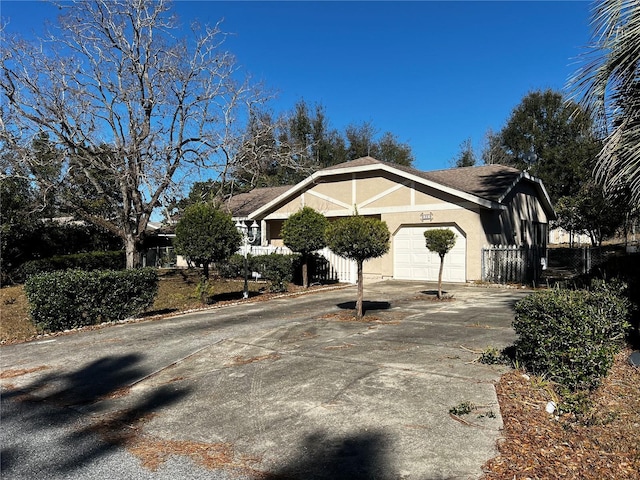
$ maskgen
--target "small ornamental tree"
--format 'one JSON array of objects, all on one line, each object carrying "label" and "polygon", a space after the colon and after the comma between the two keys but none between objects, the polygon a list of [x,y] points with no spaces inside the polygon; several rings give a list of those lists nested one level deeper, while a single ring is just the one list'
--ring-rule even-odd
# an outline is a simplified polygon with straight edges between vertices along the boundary
[{"label": "small ornamental tree", "polygon": [[426,242],[426,246],[428,250],[437,253],[440,257],[440,264],[438,280],[438,291],[437,298],[442,299],[442,277],[445,255],[452,249],[456,242],[456,235],[452,230],[446,229],[434,229],[425,231],[424,234]]},{"label": "small ornamental tree", "polygon": [[209,203],[197,203],[187,207],[176,226],[175,248],[176,253],[184,256],[198,266],[202,266],[204,278],[208,281],[209,275],[209,264],[213,262],[221,262],[226,260],[239,249],[241,242],[241,236],[230,216]]},{"label": "small ornamental tree", "polygon": [[308,288],[308,267],[309,257],[312,253],[325,247],[326,243],[325,231],[328,225],[328,221],[325,216],[310,207],[306,206],[291,216],[284,223],[282,229],[282,235],[284,244],[293,251],[301,254],[302,258],[302,276],[304,288]]},{"label": "small ornamental tree", "polygon": [[362,306],[363,302],[363,262],[369,259],[380,257],[389,251],[390,245],[390,233],[386,223],[378,219],[363,217],[356,214],[350,217],[342,218],[330,223],[326,231],[327,244],[334,253],[345,258],[356,261],[357,265],[358,289],[356,307],[356,316],[359,321],[363,316]]}]

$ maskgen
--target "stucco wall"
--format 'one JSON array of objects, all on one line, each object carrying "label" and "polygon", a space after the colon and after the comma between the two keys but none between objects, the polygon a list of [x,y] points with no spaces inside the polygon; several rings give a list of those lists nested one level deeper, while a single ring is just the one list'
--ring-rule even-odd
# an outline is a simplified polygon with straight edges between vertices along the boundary
[{"label": "stucco wall", "polygon": [[535,244],[535,224],[547,224],[548,220],[539,198],[537,189],[530,182],[522,181],[515,186],[504,200],[505,209],[491,209],[486,206],[481,206],[471,198],[467,200],[414,180],[385,171],[370,172],[347,173],[319,179],[317,183],[307,185],[303,191],[273,207],[261,220],[266,228],[264,242],[276,246],[282,246],[281,229],[284,220],[304,206],[308,206],[322,213],[330,219],[352,215],[357,207],[358,214],[377,216],[387,223],[392,239],[390,251],[382,257],[365,262],[363,271],[367,277],[394,277],[394,249],[393,236],[401,227],[420,226],[456,226],[466,239],[466,280],[471,281],[481,279],[481,249],[488,244]]},{"label": "stucco wall", "polygon": [[345,175],[312,186],[276,208],[263,219],[269,225],[267,243],[280,246],[282,242],[280,231],[283,219],[296,212],[305,205],[315,209],[330,218],[352,215],[355,207],[351,200],[355,199],[358,213],[362,215],[378,215],[388,225],[392,238],[390,251],[382,257],[365,262],[364,273],[369,277],[393,277],[394,259],[393,235],[403,226],[457,226],[464,234],[467,243],[466,258],[467,280],[481,279],[481,250],[486,240],[480,217],[480,206],[418,183],[411,182],[405,178],[385,173],[373,175],[369,174]]}]

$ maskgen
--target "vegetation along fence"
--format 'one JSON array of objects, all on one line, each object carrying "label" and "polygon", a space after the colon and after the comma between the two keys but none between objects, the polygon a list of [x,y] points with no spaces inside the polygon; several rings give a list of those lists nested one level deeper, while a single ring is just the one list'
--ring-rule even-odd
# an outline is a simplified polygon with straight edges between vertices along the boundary
[{"label": "vegetation along fence", "polygon": [[581,247],[579,248],[551,248],[548,252],[548,265],[555,270],[560,270],[565,271],[568,276],[572,275],[589,273],[593,268],[605,263],[608,258],[616,253],[616,247]]},{"label": "vegetation along fence", "polygon": [[533,246],[495,245],[491,245],[483,248],[482,253],[482,279],[489,282],[507,284],[507,283],[526,284],[536,284],[540,283],[542,271],[546,264],[546,248]]},{"label": "vegetation along fence", "polygon": [[[324,257],[327,261],[314,275],[314,279],[318,281],[335,281],[353,284],[357,282],[357,270],[355,262],[343,258],[337,255],[327,248],[325,248],[317,252],[320,256]],[[286,247],[266,246],[254,246],[250,245],[247,252],[251,255],[264,255],[273,253],[284,254],[292,254],[293,252]],[[239,253],[244,255],[244,247],[241,247]]]},{"label": "vegetation along fence", "polygon": [[[315,262],[315,270],[313,274],[313,281],[328,282],[335,281],[355,284],[357,281],[357,268],[355,262],[343,258],[337,255],[327,248],[325,248],[317,252],[319,256],[324,258],[327,261]],[[141,254],[141,260],[142,266],[165,268],[186,267],[187,263],[184,258],[175,254],[173,247],[163,246],[149,248]],[[292,254],[293,252],[285,246],[259,246],[249,245],[247,248],[247,253],[254,256],[261,255],[266,255],[274,253],[279,254]],[[237,253],[244,255],[245,251],[245,247],[243,245]]]}]

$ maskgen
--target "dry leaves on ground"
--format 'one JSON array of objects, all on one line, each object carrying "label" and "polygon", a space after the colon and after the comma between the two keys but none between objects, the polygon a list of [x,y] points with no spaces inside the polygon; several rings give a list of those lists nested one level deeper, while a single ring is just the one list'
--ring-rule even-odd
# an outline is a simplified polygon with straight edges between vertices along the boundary
[{"label": "dry leaves on ground", "polygon": [[565,414],[558,417],[545,411],[548,401],[557,400],[549,383],[524,376],[522,371],[513,371],[504,375],[496,387],[504,423],[503,439],[498,446],[500,454],[485,465],[485,480],[543,479],[620,480],[640,480],[640,370],[629,365],[627,359],[630,352],[626,351],[618,355],[611,372],[591,397],[593,404],[587,413],[578,417],[572,414]]}]

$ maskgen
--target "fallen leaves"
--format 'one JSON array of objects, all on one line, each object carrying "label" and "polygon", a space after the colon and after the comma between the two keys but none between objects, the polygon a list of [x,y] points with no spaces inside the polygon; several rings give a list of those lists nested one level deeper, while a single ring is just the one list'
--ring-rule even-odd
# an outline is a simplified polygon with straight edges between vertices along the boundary
[{"label": "fallen leaves", "polygon": [[484,464],[485,480],[542,479],[558,478],[588,480],[614,479],[619,480],[640,480],[640,370],[630,366],[627,362],[629,351],[619,354],[609,375],[592,395],[592,407],[586,415],[565,414],[558,417],[547,413],[544,406],[553,399],[549,388],[515,370],[504,375],[496,387],[504,423],[503,438],[498,444],[500,455]]},{"label": "fallen leaves", "polygon": [[245,357],[241,355],[233,357],[232,362],[227,366],[235,366],[244,365],[267,360],[277,360],[281,358],[280,354],[274,352],[266,355],[250,357]]},{"label": "fallen leaves", "polygon": [[11,369],[0,372],[0,379],[4,379],[13,378],[44,370],[51,368],[48,366],[39,366],[34,368],[26,369]]}]

